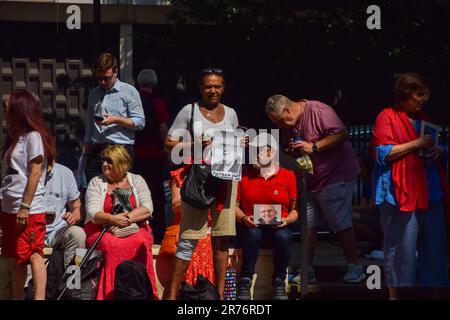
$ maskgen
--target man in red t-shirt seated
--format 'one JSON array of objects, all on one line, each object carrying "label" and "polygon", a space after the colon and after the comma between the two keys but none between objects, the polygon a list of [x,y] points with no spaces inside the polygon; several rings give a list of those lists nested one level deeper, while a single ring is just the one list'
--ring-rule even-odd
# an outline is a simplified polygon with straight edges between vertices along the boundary
[{"label": "man in red t-shirt seated", "polygon": [[[274,251],[273,257],[274,269],[272,279],[275,295],[274,300],[288,300],[285,288],[286,271],[291,255],[292,232],[288,225],[294,223],[298,218],[296,207],[297,189],[295,176],[293,172],[280,167],[277,161],[275,146],[265,146],[259,154],[256,163],[243,173],[242,179],[239,183],[236,210],[236,219],[238,226],[237,230],[238,240],[242,245],[243,255],[243,260],[237,298],[239,300],[250,300],[250,289],[257,259],[259,254],[259,250],[264,243]],[[264,206],[270,205],[274,208],[280,208],[281,214],[281,223],[273,225],[260,225],[254,215],[260,212]]]}]

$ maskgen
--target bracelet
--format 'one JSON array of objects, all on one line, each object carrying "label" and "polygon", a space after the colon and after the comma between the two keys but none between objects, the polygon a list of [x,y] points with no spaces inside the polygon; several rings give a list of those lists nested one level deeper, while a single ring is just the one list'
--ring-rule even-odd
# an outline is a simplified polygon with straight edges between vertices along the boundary
[{"label": "bracelet", "polygon": [[31,206],[30,205],[23,202],[20,203],[20,208],[23,208],[29,210],[31,209]]}]

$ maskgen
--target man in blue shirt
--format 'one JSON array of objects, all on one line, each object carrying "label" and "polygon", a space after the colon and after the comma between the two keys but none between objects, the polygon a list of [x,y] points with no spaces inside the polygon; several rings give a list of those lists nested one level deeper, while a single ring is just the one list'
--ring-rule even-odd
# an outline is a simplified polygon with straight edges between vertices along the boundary
[{"label": "man in blue shirt", "polygon": [[64,250],[64,264],[66,268],[73,259],[77,248],[85,248],[86,235],[83,229],[76,225],[82,220],[81,213],[81,208],[80,193],[78,190],[74,175],[70,169],[55,162],[51,169],[47,174],[46,193],[46,219],[49,217],[45,235],[45,245],[55,248],[59,247]]},{"label": "man in blue shirt", "polygon": [[125,147],[134,161],[134,151],[135,131],[144,129],[145,123],[145,118],[141,100],[138,91],[132,86],[126,83],[122,82],[117,78],[118,70],[117,59],[109,53],[102,53],[98,58],[95,67],[95,73],[98,84],[89,94],[84,143],[84,153],[87,157],[86,166],[86,173],[87,181],[98,175],[102,174],[100,154],[107,145],[121,144]]}]

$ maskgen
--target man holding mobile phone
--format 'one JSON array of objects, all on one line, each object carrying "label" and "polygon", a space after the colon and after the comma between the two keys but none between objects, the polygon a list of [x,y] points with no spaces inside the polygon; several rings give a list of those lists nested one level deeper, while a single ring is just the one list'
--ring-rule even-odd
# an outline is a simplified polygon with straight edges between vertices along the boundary
[{"label": "man holding mobile phone", "polygon": [[132,86],[119,80],[117,76],[118,74],[118,65],[117,60],[111,53],[101,53],[97,59],[95,66],[95,74],[98,85],[89,93],[84,144],[84,154],[87,158],[86,165],[86,177],[88,182],[95,176],[102,174],[100,153],[108,146],[118,144],[123,145],[131,156],[134,163],[134,151],[135,131],[142,130],[145,125],[145,117],[140,96],[137,90]]}]

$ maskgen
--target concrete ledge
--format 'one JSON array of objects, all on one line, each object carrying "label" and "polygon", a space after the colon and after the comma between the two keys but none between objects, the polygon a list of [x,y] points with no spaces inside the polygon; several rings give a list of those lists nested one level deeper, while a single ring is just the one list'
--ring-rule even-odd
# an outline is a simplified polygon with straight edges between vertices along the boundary
[{"label": "concrete ledge", "polygon": [[[251,289],[251,292],[253,299],[260,300],[270,300],[273,296],[273,290],[271,280],[273,269],[272,250],[262,249],[256,264],[254,277]],[[12,298],[11,287],[11,259],[0,255],[0,300],[10,299]],[[162,298],[164,287],[160,280],[156,271],[156,259],[157,261],[160,246],[155,244],[152,248],[153,260],[153,265],[155,270],[157,291],[160,298]],[[230,259],[233,255],[237,255],[237,261],[242,261],[241,250],[229,249]],[[44,250],[44,255],[47,259],[52,253],[52,248],[46,247]],[[234,266],[237,273],[237,279],[239,279],[240,268],[240,264],[238,263]],[[29,274],[29,279],[31,276],[31,268],[28,268]]]},{"label": "concrete ledge", "polygon": [[[261,249],[260,254],[255,267],[255,272],[252,283],[251,291],[252,299],[257,300],[271,300],[274,294],[272,284],[273,262],[273,255],[272,250]],[[159,279],[158,274],[156,271],[160,266],[156,267],[158,256],[159,246],[153,246],[153,258],[156,277],[158,295],[161,299],[164,289],[164,285],[161,283],[166,283],[169,279]],[[232,267],[236,268],[237,280],[239,279],[240,269],[240,261],[242,261],[242,255],[241,250],[229,249],[229,259],[236,255],[238,263]],[[165,264],[170,263],[170,257],[168,261],[164,261]],[[161,264],[161,261],[157,262]]]}]

